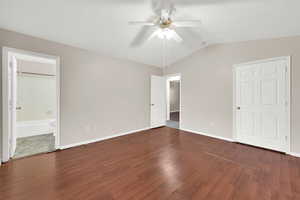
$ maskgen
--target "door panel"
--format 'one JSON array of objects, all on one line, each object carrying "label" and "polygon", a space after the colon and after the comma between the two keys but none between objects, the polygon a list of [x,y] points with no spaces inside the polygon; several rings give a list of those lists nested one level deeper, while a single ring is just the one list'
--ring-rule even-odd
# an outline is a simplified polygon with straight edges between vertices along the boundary
[{"label": "door panel", "polygon": [[275,112],[264,112],[262,116],[262,137],[264,137],[266,139],[271,139],[275,140],[278,139],[278,128],[277,126],[279,122],[277,116]]},{"label": "door panel", "polygon": [[236,136],[238,141],[244,143],[280,151],[286,151],[287,149],[288,122],[287,97],[287,80],[286,76],[287,62],[286,58],[281,60],[269,61],[253,64],[247,64],[237,67],[236,72],[236,105],[238,108],[236,111]]},{"label": "door panel", "polygon": [[156,76],[151,76],[151,128],[153,128],[163,126],[166,124],[167,115],[166,112],[166,80],[164,77]]},{"label": "door panel", "polygon": [[277,103],[277,95],[278,97],[277,90],[278,86],[277,85],[277,80],[275,79],[265,79],[260,82],[261,86],[261,90],[262,94],[261,96],[262,100],[262,104],[265,105],[276,105]]}]

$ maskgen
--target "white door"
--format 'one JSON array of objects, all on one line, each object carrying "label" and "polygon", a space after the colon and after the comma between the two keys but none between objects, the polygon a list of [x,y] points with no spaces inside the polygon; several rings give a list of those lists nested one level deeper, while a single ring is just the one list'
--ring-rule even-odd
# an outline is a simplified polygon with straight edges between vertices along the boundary
[{"label": "white door", "polygon": [[164,77],[156,76],[151,76],[151,128],[155,128],[157,127],[164,126],[166,123],[166,80]]},{"label": "white door", "polygon": [[288,96],[288,76],[287,72],[288,68],[288,59],[281,59],[258,62],[254,64],[247,64],[241,65],[236,68],[236,137],[237,141],[243,143],[279,151],[286,152],[288,147],[289,130],[288,125],[289,121],[288,112],[289,104],[287,94]]},{"label": "white door", "polygon": [[16,116],[17,96],[17,61],[15,57],[11,55],[10,60],[8,72],[8,80],[9,88],[8,92],[9,108],[9,116],[8,120],[10,130],[9,141],[9,156],[13,158],[16,148],[16,142],[17,138],[16,127]]}]

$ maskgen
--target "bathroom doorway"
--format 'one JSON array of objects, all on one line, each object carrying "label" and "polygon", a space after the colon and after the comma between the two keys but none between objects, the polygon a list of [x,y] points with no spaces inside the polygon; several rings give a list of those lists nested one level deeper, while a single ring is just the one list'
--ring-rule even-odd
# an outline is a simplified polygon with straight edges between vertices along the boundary
[{"label": "bathroom doorway", "polygon": [[6,162],[10,159],[20,158],[37,154],[55,151],[58,147],[59,141],[59,68],[59,58],[57,57],[40,54],[9,48],[3,48],[3,81],[3,101],[4,105],[3,128],[3,150],[2,161]]},{"label": "bathroom doorway", "polygon": [[181,108],[180,110],[181,100],[181,76],[179,75],[170,75],[168,76],[167,77],[167,117],[166,126],[173,128],[179,129],[180,127],[180,114]]}]

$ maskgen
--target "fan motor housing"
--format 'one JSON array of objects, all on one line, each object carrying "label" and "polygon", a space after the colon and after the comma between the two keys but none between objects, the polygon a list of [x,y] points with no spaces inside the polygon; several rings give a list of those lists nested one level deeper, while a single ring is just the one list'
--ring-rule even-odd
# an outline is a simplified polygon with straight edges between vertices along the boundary
[{"label": "fan motor housing", "polygon": [[163,20],[161,18],[159,26],[164,29],[165,28],[169,28],[172,23],[172,20],[171,19]]}]

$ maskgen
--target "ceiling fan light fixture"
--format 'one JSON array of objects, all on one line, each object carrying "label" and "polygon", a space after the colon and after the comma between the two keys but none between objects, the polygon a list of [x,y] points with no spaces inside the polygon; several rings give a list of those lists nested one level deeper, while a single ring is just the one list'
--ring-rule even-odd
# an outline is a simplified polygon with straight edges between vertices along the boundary
[{"label": "ceiling fan light fixture", "polygon": [[165,39],[169,40],[173,38],[174,36],[175,31],[171,29],[165,28],[166,29],[161,29],[161,28],[157,30],[156,33],[157,37],[160,39]]},{"label": "ceiling fan light fixture", "polygon": [[[143,26],[139,32],[139,33],[135,39],[138,41],[142,41],[144,42],[149,41],[154,38],[157,38],[163,40],[173,40],[179,43],[183,41],[183,38],[177,32],[177,28],[190,28],[199,27],[202,21],[198,20],[177,20],[173,21],[174,13],[176,9],[174,5],[173,0],[152,0],[153,4],[152,4],[155,15],[151,21],[133,21],[128,24],[135,25],[139,25]],[[145,37],[150,33],[151,30],[152,34],[148,38],[143,40],[142,36]],[[149,27],[157,27],[153,32]]]}]

